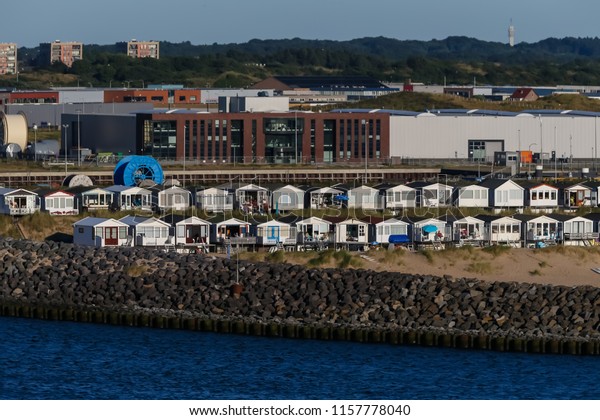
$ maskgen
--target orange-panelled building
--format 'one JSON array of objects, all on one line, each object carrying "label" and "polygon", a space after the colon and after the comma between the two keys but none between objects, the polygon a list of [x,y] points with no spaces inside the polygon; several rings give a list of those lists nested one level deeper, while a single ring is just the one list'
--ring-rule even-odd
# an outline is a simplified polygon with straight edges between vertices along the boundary
[{"label": "orange-panelled building", "polygon": [[9,104],[52,104],[59,103],[59,91],[53,91],[49,90],[47,91],[17,91],[9,92],[4,103]]},{"label": "orange-panelled building", "polygon": [[[158,107],[172,107],[193,106],[195,107],[200,105],[201,93],[201,89],[190,89],[181,88],[177,89],[105,89],[103,95],[103,103],[128,103],[137,102],[152,103]],[[0,103],[7,104],[52,104],[61,103],[61,89],[56,90],[24,91],[9,91],[0,93]]]},{"label": "orange-panelled building", "polygon": [[382,163],[388,161],[390,154],[390,115],[386,113],[371,113],[367,112],[343,113],[282,112],[268,113],[212,113],[183,110],[154,110],[138,113],[138,142],[144,153],[158,158],[183,159],[185,149],[185,158],[202,162],[223,163],[312,163],[361,162]]},{"label": "orange-panelled building", "polygon": [[150,102],[158,106],[165,106],[200,105],[201,93],[200,89],[189,89],[182,88],[178,89],[107,89],[104,93],[104,103]]}]

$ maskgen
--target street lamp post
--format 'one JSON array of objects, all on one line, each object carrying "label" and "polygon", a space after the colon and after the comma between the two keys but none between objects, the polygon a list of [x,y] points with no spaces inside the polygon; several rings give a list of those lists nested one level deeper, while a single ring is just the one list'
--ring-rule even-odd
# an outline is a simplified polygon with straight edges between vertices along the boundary
[{"label": "street lamp post", "polygon": [[554,168],[555,178],[555,182],[557,182],[557,128],[555,125],[554,130]]},{"label": "street lamp post", "polygon": [[67,174],[67,130],[69,126],[69,124],[62,124],[63,129],[64,143],[64,148],[65,172],[65,177]]},{"label": "street lamp post", "polygon": [[542,120],[541,115],[539,115],[540,129],[540,159],[542,167],[544,163],[543,154],[543,137]]},{"label": "street lamp post", "polygon": [[187,126],[185,122],[184,124],[184,130],[183,149],[183,186],[185,189],[185,181],[186,173],[185,175],[186,156],[187,130]]},{"label": "street lamp post", "polygon": [[[528,149],[530,152],[533,150],[531,149],[533,145],[537,145],[537,143],[533,142],[535,143],[530,143],[528,147]],[[532,157],[529,161],[528,175],[530,176],[531,168],[531,163]]]},{"label": "street lamp post", "polygon": [[596,115],[594,120],[595,124],[595,131],[594,129],[595,134],[594,143],[595,145],[593,155],[594,160],[593,164],[594,172],[596,171],[596,160],[598,151],[597,142],[597,117]]},{"label": "street lamp post", "polygon": [[298,125],[297,112],[295,109],[295,164],[298,164]]},{"label": "street lamp post", "polygon": [[569,170],[572,171],[573,156],[572,151],[572,135],[571,133],[569,140]]},{"label": "street lamp post", "polygon": [[519,167],[519,172],[520,172],[522,165],[522,158],[521,143],[520,128],[518,131],[518,149],[519,157],[518,155]]},{"label": "street lamp post", "polygon": [[38,127],[35,123],[32,128],[33,128],[34,134],[34,161],[37,161],[37,131]]},{"label": "street lamp post", "polygon": [[80,116],[81,110],[77,110],[77,119],[78,139],[78,157],[77,159],[78,163],[78,167],[82,166],[81,165],[81,143],[80,141],[81,137],[80,120]]},{"label": "street lamp post", "polygon": [[365,120],[365,124],[364,125],[365,129],[364,142],[364,149],[365,169],[365,185],[367,184],[368,180],[368,147],[369,131],[368,133],[369,127],[368,120]]}]

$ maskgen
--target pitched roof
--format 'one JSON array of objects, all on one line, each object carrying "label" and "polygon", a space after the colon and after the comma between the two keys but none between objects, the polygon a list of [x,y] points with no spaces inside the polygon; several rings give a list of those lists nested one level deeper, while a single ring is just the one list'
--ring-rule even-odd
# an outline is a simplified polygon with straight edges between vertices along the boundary
[{"label": "pitched roof", "polygon": [[515,90],[511,96],[511,98],[516,99],[522,99],[527,97],[532,93],[537,96],[533,88],[519,88]]}]

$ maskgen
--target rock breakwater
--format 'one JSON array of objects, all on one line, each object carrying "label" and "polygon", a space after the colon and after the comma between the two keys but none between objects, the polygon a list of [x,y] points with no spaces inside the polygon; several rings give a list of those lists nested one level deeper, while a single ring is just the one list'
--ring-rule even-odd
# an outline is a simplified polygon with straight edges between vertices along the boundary
[{"label": "rock breakwater", "polygon": [[[600,289],[591,286],[567,287],[510,282],[483,282],[476,279],[441,277],[365,270],[308,268],[300,265],[274,264],[230,260],[203,254],[181,254],[144,248],[110,248],[98,249],[53,242],[37,242],[0,238],[0,304],[3,315],[75,320],[132,325],[181,328],[278,336],[368,341],[542,352],[600,354]],[[234,287],[238,278],[241,287]]]}]

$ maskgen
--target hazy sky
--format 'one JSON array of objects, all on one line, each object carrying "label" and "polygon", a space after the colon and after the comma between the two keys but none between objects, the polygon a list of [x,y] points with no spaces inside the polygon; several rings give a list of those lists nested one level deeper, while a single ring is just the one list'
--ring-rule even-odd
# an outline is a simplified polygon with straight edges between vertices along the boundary
[{"label": "hazy sky", "polygon": [[551,37],[597,37],[600,32],[599,20],[600,0],[389,0],[171,0],[26,0],[6,1],[0,8],[0,42],[14,42],[21,46],[33,47],[42,42],[57,40],[82,42],[86,44],[110,44],[131,39],[179,42],[188,41],[195,45],[218,43],[239,43],[254,39],[275,39],[294,38],[330,40],[348,40],[368,36],[382,36],[403,40],[420,40],[443,39],[449,36],[466,36],[488,41],[508,42],[508,28],[511,18],[515,28],[516,42],[534,42]]}]

